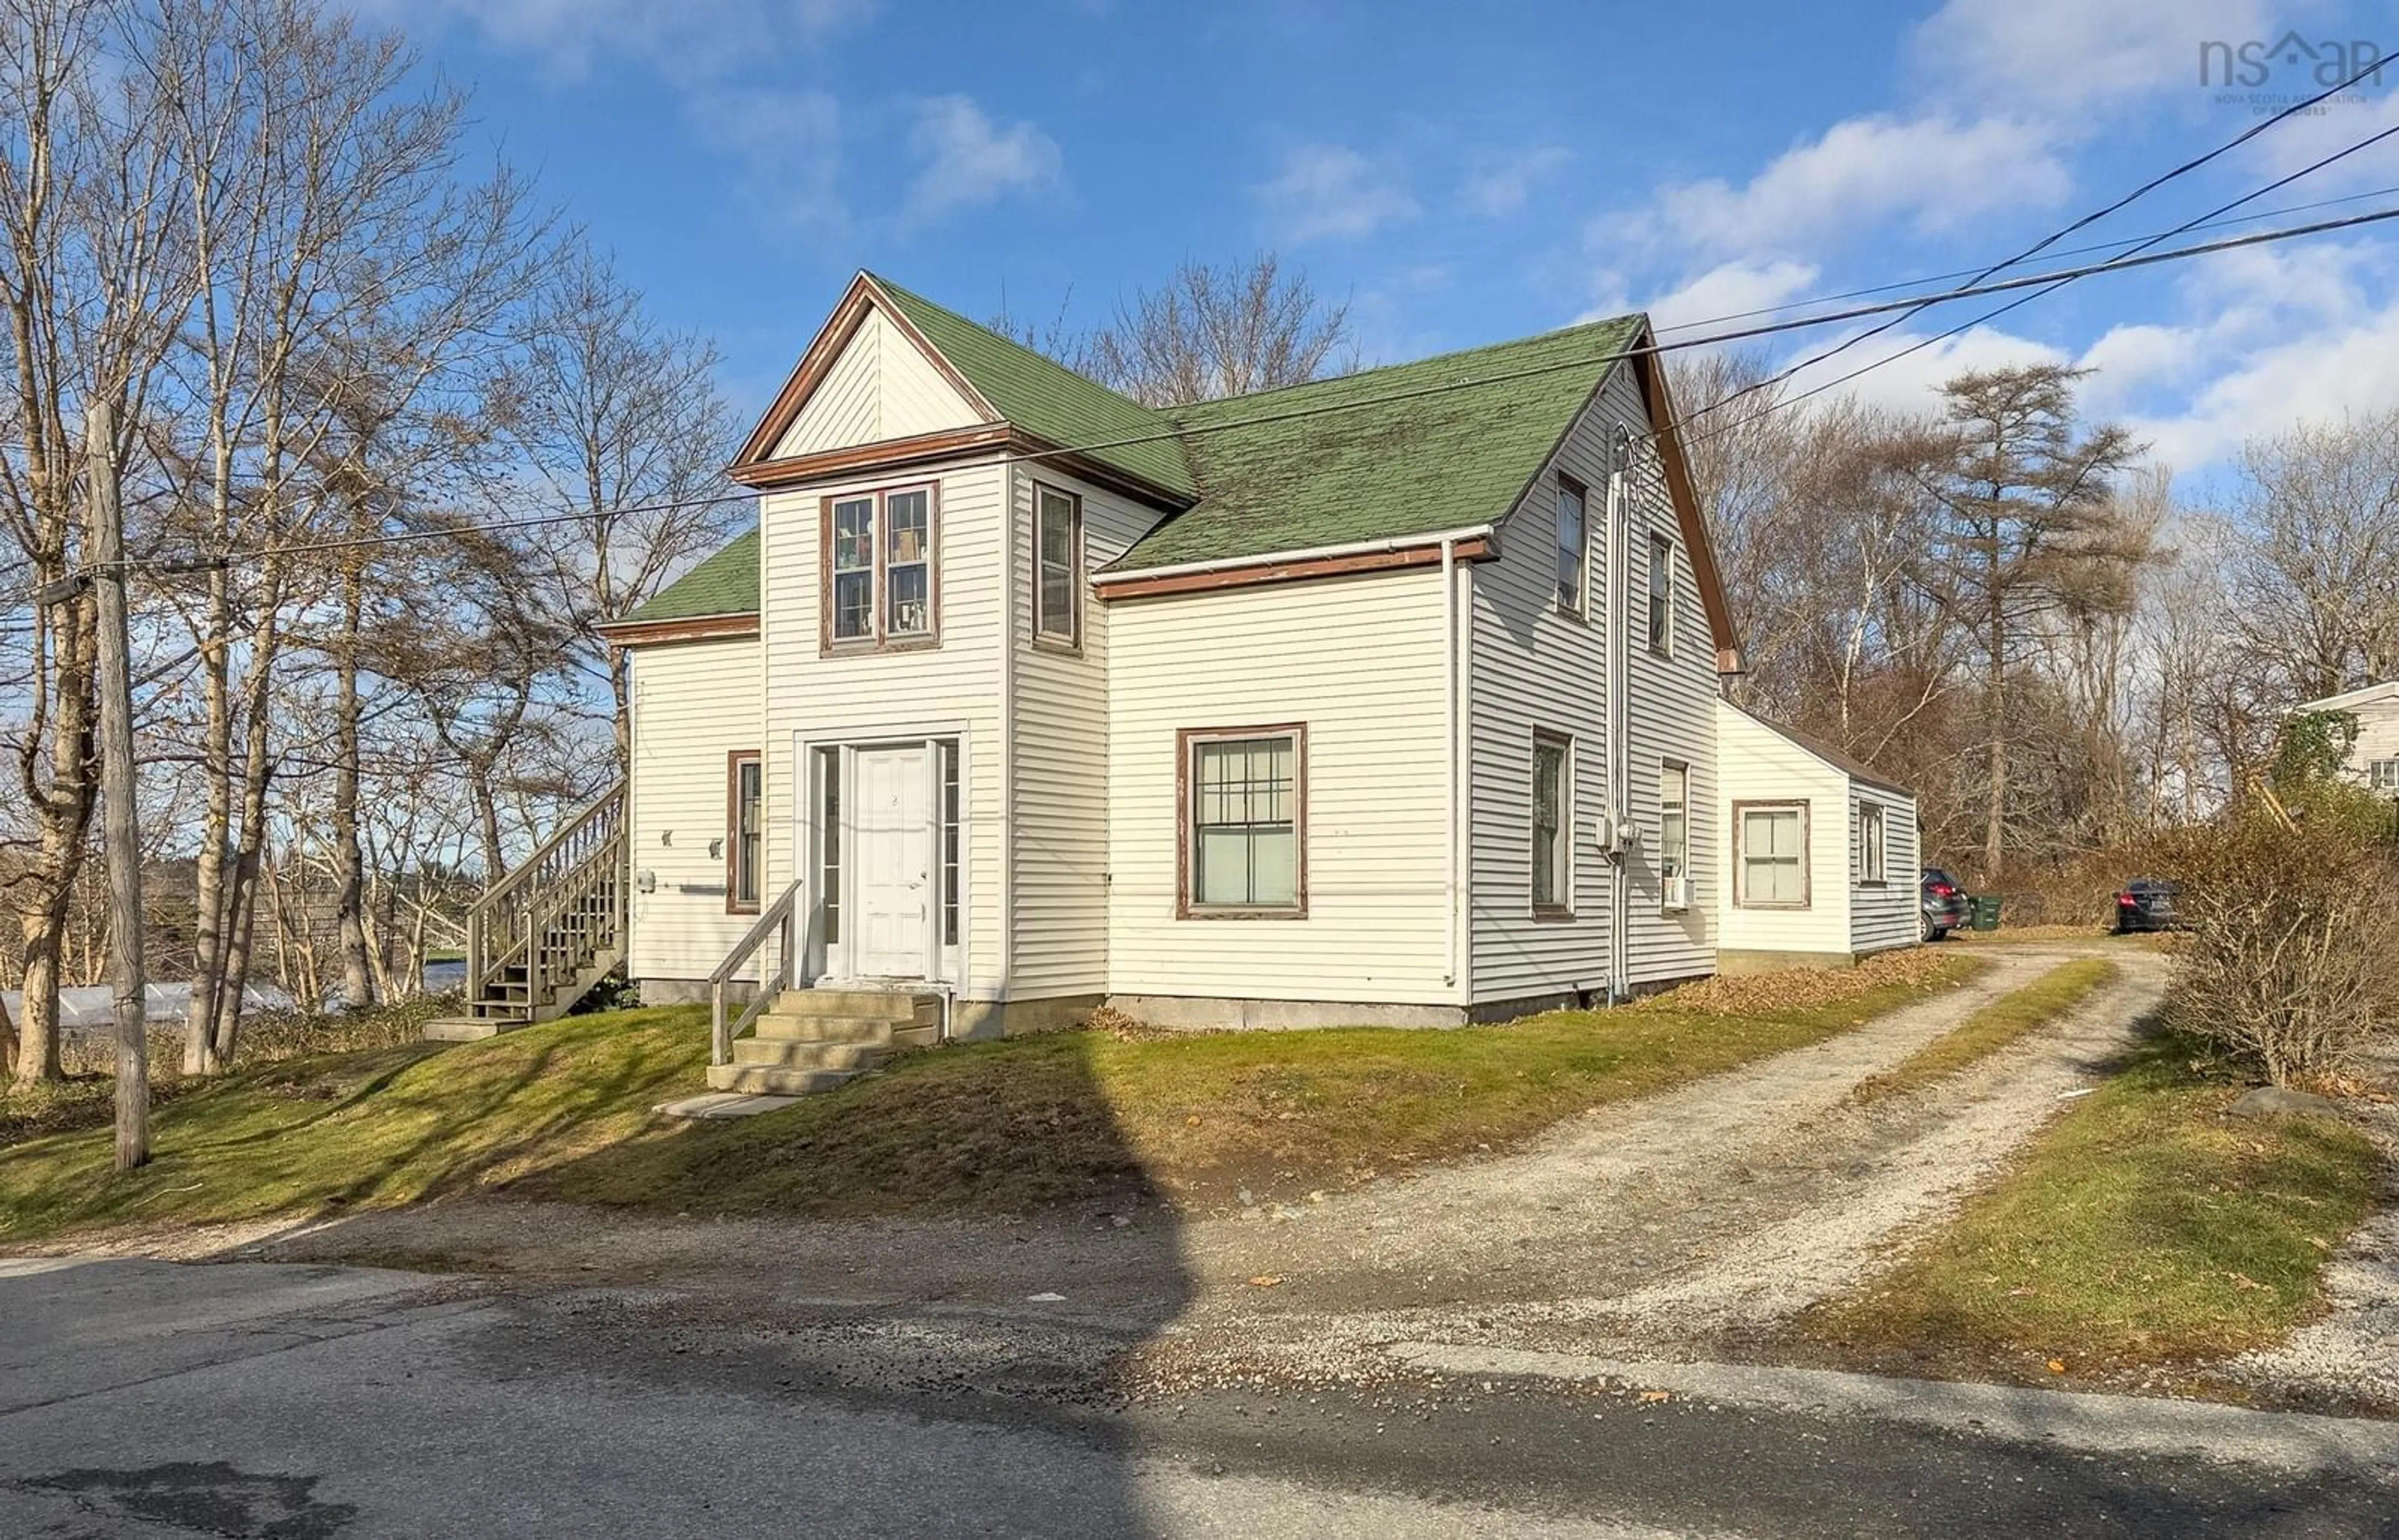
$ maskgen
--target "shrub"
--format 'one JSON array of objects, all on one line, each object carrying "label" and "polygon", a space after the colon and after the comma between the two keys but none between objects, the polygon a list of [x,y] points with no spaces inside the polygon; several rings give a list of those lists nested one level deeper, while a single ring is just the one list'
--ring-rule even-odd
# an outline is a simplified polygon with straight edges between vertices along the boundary
[{"label": "shrub", "polygon": [[2238,814],[2169,840],[2162,871],[2182,885],[2178,908],[2189,929],[2169,987],[2166,1008],[2173,1024],[2284,1085],[2294,1076],[2341,1069],[2399,1016],[2399,877],[2388,843],[2366,837],[2349,820],[2311,807],[2295,830],[2261,814]]}]

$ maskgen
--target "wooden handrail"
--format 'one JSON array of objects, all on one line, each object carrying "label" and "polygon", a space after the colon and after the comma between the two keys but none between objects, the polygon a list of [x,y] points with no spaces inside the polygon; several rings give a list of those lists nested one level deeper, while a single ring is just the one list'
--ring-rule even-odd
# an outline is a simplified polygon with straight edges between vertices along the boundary
[{"label": "wooden handrail", "polygon": [[[483,894],[468,914],[468,1000],[470,1010],[491,1003],[499,974],[513,964],[522,966],[526,1011],[549,1003],[560,987],[589,965],[590,956],[620,943],[626,925],[628,846],[625,784],[620,780],[573,817]],[[590,919],[576,957],[562,960],[545,941],[577,905],[589,906]]]},{"label": "wooden handrail", "polygon": [[[761,913],[755,923],[710,975],[711,1006],[711,1063],[716,1067],[732,1062],[732,1043],[795,978],[797,899],[803,884],[795,880]],[[757,991],[739,1018],[727,1020],[728,993],[736,975],[750,963],[770,936],[781,935],[779,961],[772,975],[760,979]]]}]

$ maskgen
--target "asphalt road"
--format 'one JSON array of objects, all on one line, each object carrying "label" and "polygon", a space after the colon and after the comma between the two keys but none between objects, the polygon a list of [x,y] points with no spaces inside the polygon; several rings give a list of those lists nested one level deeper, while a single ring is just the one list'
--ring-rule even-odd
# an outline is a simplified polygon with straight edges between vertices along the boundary
[{"label": "asphalt road", "polygon": [[194,1266],[122,1261],[0,1262],[0,1536],[64,1540],[123,1536],[341,1540],[373,1536],[1126,1535],[1521,1536],[1918,1535],[2356,1536],[2399,1534],[2399,1476],[2378,1459],[2230,1460],[2115,1452],[1850,1412],[1746,1409],[1687,1394],[1660,1403],[1517,1375],[1280,1392],[1260,1388],[1127,1398],[1108,1389],[1106,1364],[1129,1344],[1102,1323],[1051,1330],[990,1313],[898,1314],[863,1306],[794,1305],[787,1326],[698,1318],[675,1301],[603,1290],[506,1295],[391,1271],[256,1263]]}]

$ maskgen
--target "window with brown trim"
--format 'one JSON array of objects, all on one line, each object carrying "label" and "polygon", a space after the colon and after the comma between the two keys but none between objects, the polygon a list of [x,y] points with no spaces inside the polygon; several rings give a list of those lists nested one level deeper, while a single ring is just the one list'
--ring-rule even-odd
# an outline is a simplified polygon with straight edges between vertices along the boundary
[{"label": "window with brown trim", "polygon": [[1810,907],[1809,803],[1735,803],[1733,809],[1737,906],[1756,909],[1805,909]]},{"label": "window with brown trim", "polygon": [[1573,889],[1572,860],[1573,739],[1552,734],[1536,734],[1533,741],[1530,819],[1531,851],[1531,907],[1536,917],[1571,917]]},{"label": "window with brown trim", "polygon": [[1306,915],[1306,728],[1301,723],[1274,726],[1183,730],[1178,736],[1181,839],[1178,844],[1180,893],[1178,915],[1183,918],[1298,918]]},{"label": "window with brown trim", "polygon": [[758,751],[735,751],[728,756],[726,867],[727,912],[754,912],[759,909],[761,882],[763,767]]},{"label": "window with brown trim", "polygon": [[940,583],[938,490],[923,483],[822,500],[821,643],[825,650],[926,645],[937,643]]},{"label": "window with brown trim", "polygon": [[1587,488],[1574,480],[1560,476],[1556,491],[1556,606],[1561,614],[1577,616],[1583,615],[1583,589],[1588,562]]},{"label": "window with brown trim", "polygon": [[1037,640],[1073,647],[1080,644],[1083,617],[1084,541],[1081,497],[1036,482],[1034,486],[1034,635]]}]

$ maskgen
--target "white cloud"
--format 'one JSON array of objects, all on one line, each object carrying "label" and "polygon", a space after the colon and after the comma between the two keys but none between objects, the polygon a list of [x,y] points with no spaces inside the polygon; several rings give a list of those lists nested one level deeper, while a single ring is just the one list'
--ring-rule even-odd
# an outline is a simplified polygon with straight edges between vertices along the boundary
[{"label": "white cloud", "polygon": [[2206,99],[2200,74],[2201,46],[2210,40],[2271,39],[2311,6],[2305,0],[2269,7],[2267,0],[1951,0],[1911,38],[1910,53],[1930,95],[1993,109],[2049,115],[2062,134],[2089,129],[2091,118],[2114,116],[2146,105],[2160,92],[2185,91],[2196,105]]},{"label": "white cloud", "polygon": [[[1993,328],[1978,325],[1954,336],[1919,346],[1936,333],[1898,329],[1874,337],[1843,353],[1797,372],[1788,388],[1793,393],[1814,389],[1872,366],[1871,371],[1826,393],[1848,393],[1865,404],[1902,412],[1924,412],[1937,407],[1939,387],[1961,372],[2071,360],[2054,346]],[[1807,353],[1822,352],[1833,337],[1810,342]]]},{"label": "white cloud", "polygon": [[1357,238],[1419,213],[1419,205],[1401,182],[1354,149],[1340,145],[1306,145],[1289,152],[1277,177],[1254,190],[1285,240],[1295,243],[1319,238]]},{"label": "white cloud", "polygon": [[1965,123],[1942,117],[1910,121],[1877,115],[1845,120],[1816,140],[1792,148],[1740,188],[1718,178],[1670,186],[1660,195],[1653,218],[1665,238],[1704,250],[1750,253],[1810,250],[1861,234],[1883,220],[1904,219],[1925,231],[1942,231],[2004,207],[2055,205],[2070,192],[2073,181],[2038,127],[1998,117]]},{"label": "white cloud", "polygon": [[906,213],[916,220],[929,219],[953,210],[992,203],[1010,195],[1057,184],[1063,178],[1063,155],[1055,141],[1028,121],[999,128],[969,97],[951,94],[922,102],[909,143],[923,163],[906,196]]},{"label": "white cloud", "polygon": [[1646,305],[1660,330],[1721,320],[1728,329],[1741,323],[1724,319],[1775,306],[1807,293],[1819,278],[1820,270],[1813,264],[1783,259],[1760,263],[1734,262],[1717,265]]},{"label": "white cloud", "polygon": [[1469,177],[1462,190],[1463,200],[1472,211],[1492,218],[1513,212],[1525,205],[1535,184],[1565,164],[1572,157],[1563,147],[1550,146],[1528,151]]},{"label": "white cloud", "polygon": [[717,77],[786,43],[810,46],[872,17],[876,0],[346,0],[349,9],[368,20],[421,34],[454,25],[468,25],[500,48],[535,55],[555,74],[579,77],[602,56],[614,55],[649,63],[667,78],[688,85]]}]

